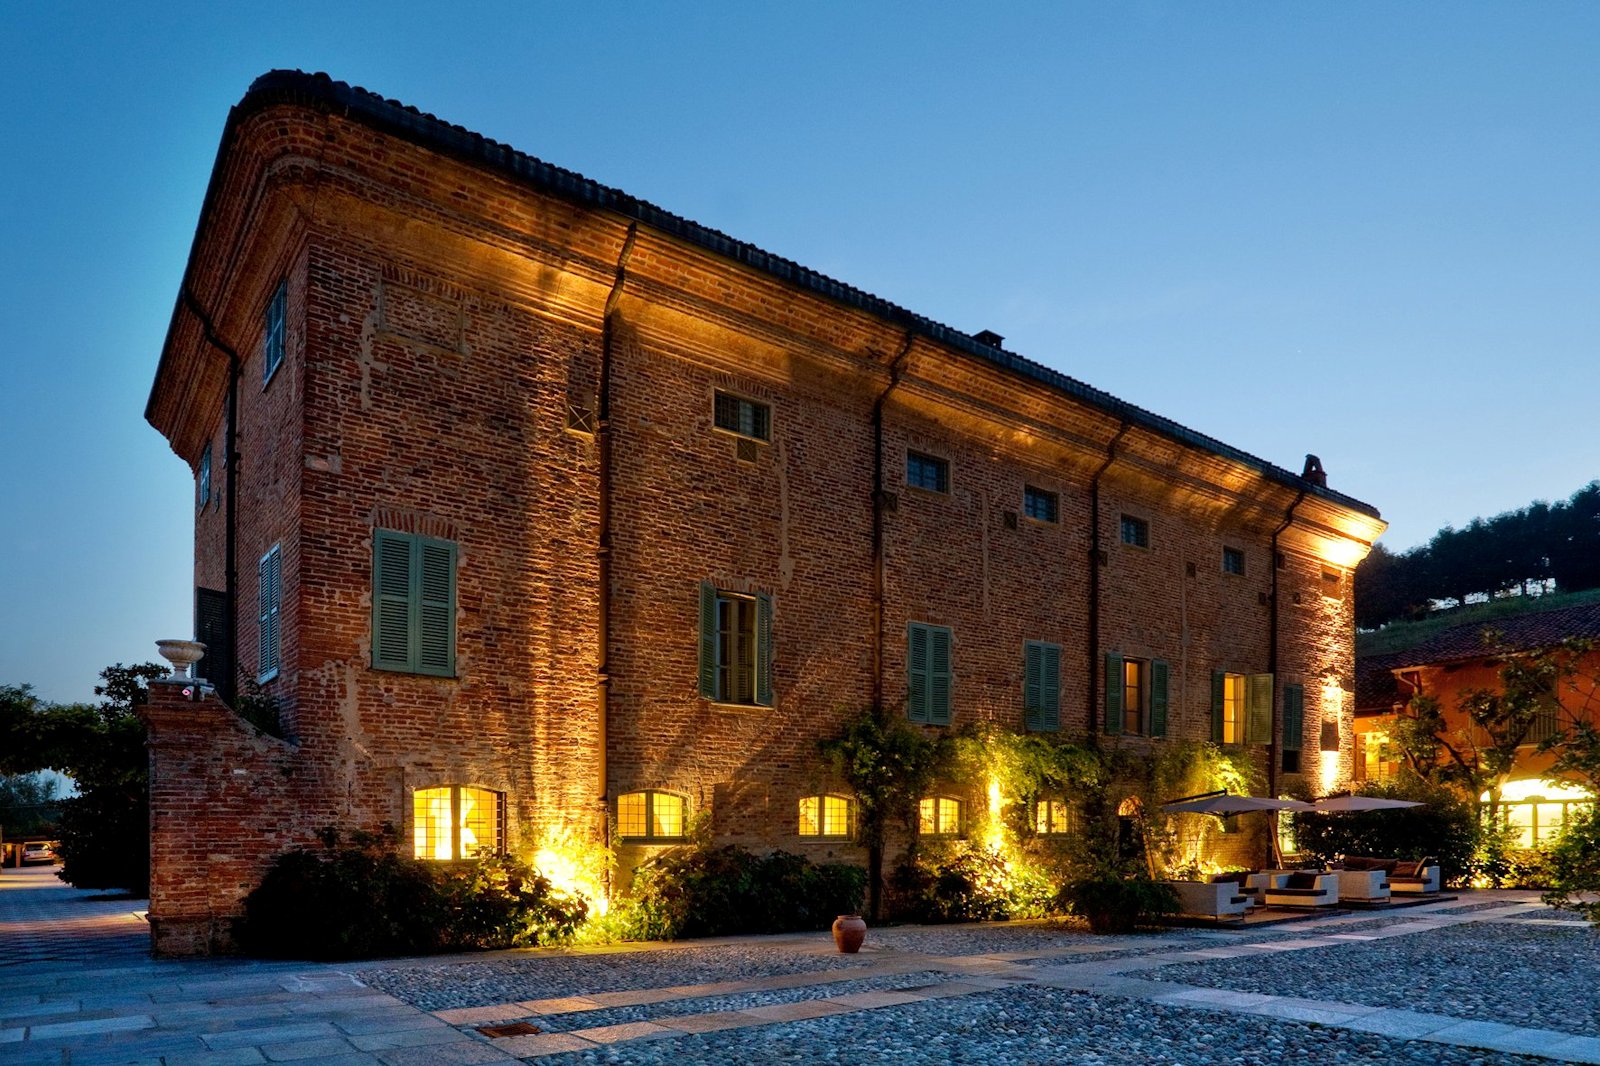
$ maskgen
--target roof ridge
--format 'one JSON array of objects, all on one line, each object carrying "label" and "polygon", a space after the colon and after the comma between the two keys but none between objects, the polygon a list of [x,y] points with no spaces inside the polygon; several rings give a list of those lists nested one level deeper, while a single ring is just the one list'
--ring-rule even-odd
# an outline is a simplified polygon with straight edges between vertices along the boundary
[{"label": "roof ridge", "polygon": [[972,336],[861,289],[566,168],[548,162],[418,108],[316,72],[272,70],[255,79],[230,116],[230,126],[255,110],[283,102],[342,109],[347,116],[354,116],[470,162],[497,167],[553,193],[589,205],[612,210],[735,261],[912,330],[1041,383],[1166,436],[1254,468],[1278,482],[1376,518],[1380,513],[1372,505],[1308,480],[1287,469],[1018,354],[980,342]]}]

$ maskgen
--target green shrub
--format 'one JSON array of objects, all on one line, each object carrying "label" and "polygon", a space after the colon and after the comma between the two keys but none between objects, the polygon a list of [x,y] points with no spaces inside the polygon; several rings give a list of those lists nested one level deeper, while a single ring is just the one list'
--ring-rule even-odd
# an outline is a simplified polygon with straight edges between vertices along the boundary
[{"label": "green shrub", "polygon": [[1496,888],[1545,888],[1551,886],[1550,853],[1547,847],[1526,848],[1520,845],[1520,834],[1517,829],[1503,823],[1495,826],[1480,826],[1478,847],[1472,865],[1472,879],[1475,884],[1484,884]]},{"label": "green shrub", "polygon": [[1003,920],[1039,916],[1050,913],[1055,889],[1043,875],[1021,863],[1008,864],[998,852],[963,841],[957,844],[920,848],[914,861],[898,866],[893,878],[895,916],[904,920],[931,923]]},{"label": "green shrub", "polygon": [[1420,801],[1421,807],[1340,814],[1298,813],[1293,817],[1297,846],[1321,865],[1333,862],[1348,854],[1413,861],[1430,856],[1438,861],[1444,883],[1458,884],[1475,872],[1474,857],[1478,849],[1478,831],[1475,808],[1451,791],[1419,781],[1368,786],[1362,794]]},{"label": "green shrub", "polygon": [[1542,898],[1548,905],[1581,914],[1596,926],[1600,926],[1600,816],[1592,805],[1587,810],[1571,815],[1561,834],[1549,849],[1547,873],[1549,888]]},{"label": "green shrub", "polygon": [[555,894],[547,880],[519,860],[494,855],[467,862],[443,864],[407,858],[365,842],[322,855],[301,849],[279,856],[261,883],[245,900],[246,915],[235,932],[242,948],[260,956],[330,960],[535,945],[569,938],[588,912],[583,899]]},{"label": "green shrub", "polygon": [[759,855],[734,846],[698,845],[672,850],[636,871],[632,897],[625,907],[620,932],[626,939],[673,939],[751,933],[769,933],[826,929],[838,915],[859,911],[866,883],[865,870],[850,864],[814,864],[802,856],[782,851]]},{"label": "green shrub", "polygon": [[1086,878],[1070,882],[1063,886],[1057,898],[1059,908],[1087,919],[1092,932],[1106,934],[1132,932],[1138,925],[1147,924],[1155,917],[1178,912],[1179,903],[1175,890],[1169,885],[1142,877],[1124,878]]}]

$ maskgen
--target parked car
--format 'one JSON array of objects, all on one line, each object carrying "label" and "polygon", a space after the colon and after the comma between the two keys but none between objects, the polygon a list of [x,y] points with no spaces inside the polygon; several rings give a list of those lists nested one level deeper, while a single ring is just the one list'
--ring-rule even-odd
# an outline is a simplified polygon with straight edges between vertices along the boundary
[{"label": "parked car", "polygon": [[37,841],[27,843],[23,846],[22,855],[22,864],[43,863],[54,863],[57,857],[52,844],[48,842]]}]

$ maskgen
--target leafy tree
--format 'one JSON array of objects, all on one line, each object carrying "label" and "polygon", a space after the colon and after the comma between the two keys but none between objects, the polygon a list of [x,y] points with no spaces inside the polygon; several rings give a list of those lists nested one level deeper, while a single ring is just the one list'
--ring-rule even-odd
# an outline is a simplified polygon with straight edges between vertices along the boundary
[{"label": "leafy tree", "polygon": [[1547,873],[1550,889],[1541,898],[1551,906],[1580,913],[1596,926],[1600,926],[1600,817],[1593,806],[1569,821],[1549,851]]},{"label": "leafy tree", "polygon": [[144,727],[136,711],[147,699],[146,683],[168,673],[167,667],[150,663],[131,666],[115,665],[104,670],[94,693],[102,698],[98,704],[50,704],[38,699],[27,685],[0,687],[0,734],[13,739],[0,753],[0,773],[28,773],[49,768],[69,775],[77,785],[79,795],[62,801],[58,852],[63,860],[61,879],[82,888],[122,888],[143,896],[149,890],[149,822],[148,767]]},{"label": "leafy tree", "polygon": [[40,774],[17,774],[13,775],[0,775],[0,830],[8,841],[15,842],[30,838],[46,838],[56,836],[57,805],[56,800],[57,783],[53,778]]}]

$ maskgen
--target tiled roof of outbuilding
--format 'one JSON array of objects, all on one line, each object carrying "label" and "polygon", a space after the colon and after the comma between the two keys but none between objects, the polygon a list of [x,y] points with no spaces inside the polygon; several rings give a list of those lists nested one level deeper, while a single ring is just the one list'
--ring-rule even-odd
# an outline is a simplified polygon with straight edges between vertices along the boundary
[{"label": "tiled roof of outbuilding", "polygon": [[873,314],[898,326],[1044,384],[1138,426],[1258,470],[1270,479],[1375,518],[1379,512],[1368,504],[1309,481],[1292,472],[999,347],[987,345],[968,335],[781,257],[667,211],[631,195],[543,161],[417,109],[319,74],[274,70],[257,79],[230,115],[219,160],[236,125],[251,113],[285,102],[333,111],[364,124],[475,165],[486,166],[546,193],[601,210],[608,210],[842,304]]}]

